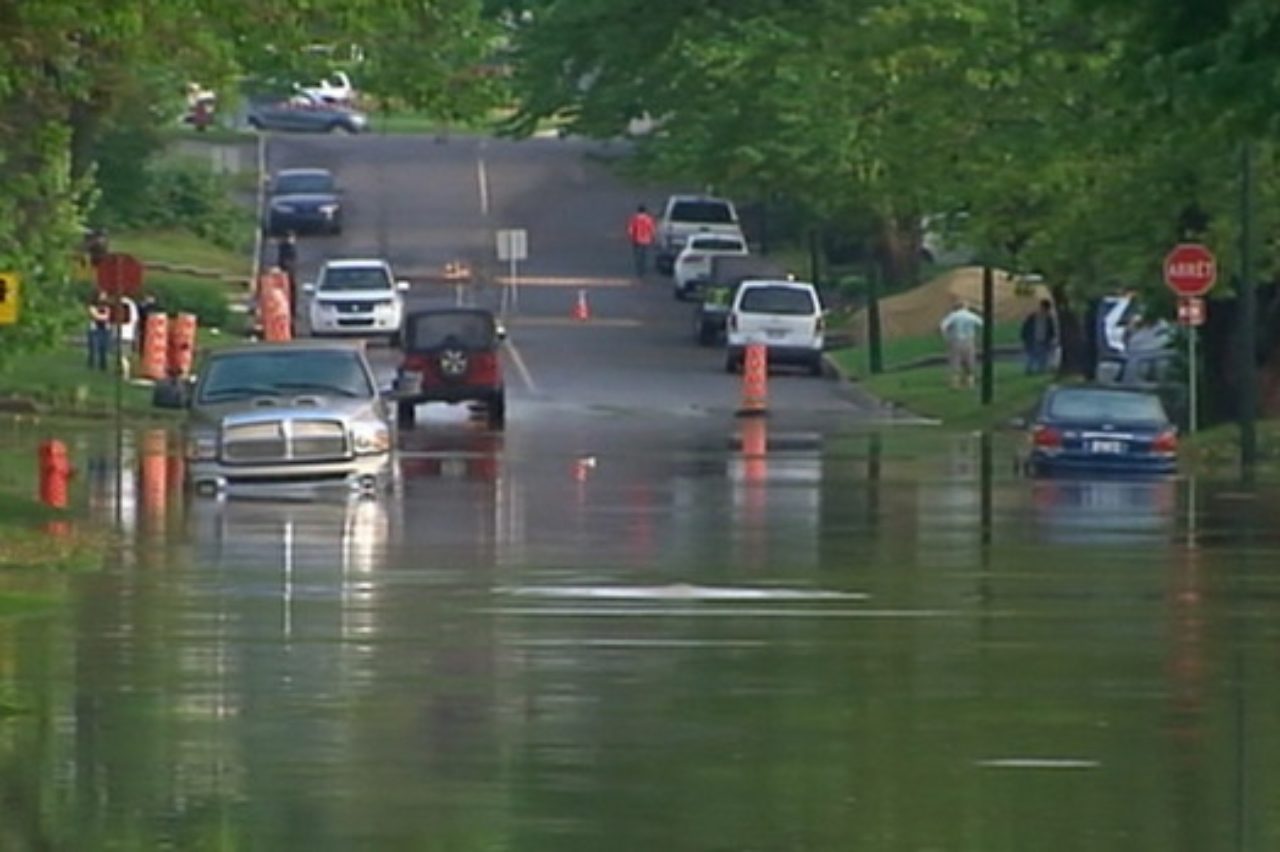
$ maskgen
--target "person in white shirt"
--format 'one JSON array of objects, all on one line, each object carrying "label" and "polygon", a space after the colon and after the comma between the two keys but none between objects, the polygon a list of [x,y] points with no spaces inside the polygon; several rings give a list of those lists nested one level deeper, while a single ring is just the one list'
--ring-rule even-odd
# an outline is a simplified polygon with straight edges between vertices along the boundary
[{"label": "person in white shirt", "polygon": [[973,387],[976,362],[977,335],[983,324],[982,318],[968,308],[967,304],[962,301],[956,303],[952,311],[945,316],[939,326],[941,334],[946,342],[951,373],[951,382],[953,387]]}]

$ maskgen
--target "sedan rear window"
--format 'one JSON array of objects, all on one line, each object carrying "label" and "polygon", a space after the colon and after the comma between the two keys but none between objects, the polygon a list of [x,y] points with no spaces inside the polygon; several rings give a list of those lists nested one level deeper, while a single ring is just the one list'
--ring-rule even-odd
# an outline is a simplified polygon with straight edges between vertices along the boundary
[{"label": "sedan rear window", "polygon": [[393,289],[391,282],[384,269],[376,267],[364,268],[328,268],[318,289],[322,291],[376,291]]},{"label": "sedan rear window", "polygon": [[703,200],[695,201],[676,201],[671,210],[669,217],[672,221],[693,222],[715,224],[731,224],[736,222],[730,205],[724,202]]},{"label": "sedan rear window", "polygon": [[1051,419],[1079,422],[1124,423],[1141,424],[1162,423],[1167,421],[1167,415],[1158,397],[1146,394],[1092,389],[1067,389],[1056,392],[1050,399],[1047,414]]},{"label": "sedan rear window", "polygon": [[789,315],[812,315],[817,312],[813,297],[808,291],[794,287],[759,286],[749,288],[743,293],[739,307],[741,311],[749,313],[763,313]]}]

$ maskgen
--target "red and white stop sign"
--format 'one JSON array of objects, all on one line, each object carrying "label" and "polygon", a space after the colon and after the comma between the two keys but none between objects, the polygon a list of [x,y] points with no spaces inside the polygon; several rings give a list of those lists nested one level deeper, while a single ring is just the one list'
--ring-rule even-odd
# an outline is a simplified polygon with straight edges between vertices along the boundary
[{"label": "red and white stop sign", "polygon": [[1212,288],[1217,279],[1216,259],[1208,248],[1200,244],[1186,243],[1175,246],[1164,259],[1164,281],[1178,295],[1184,297],[1195,297],[1202,296]]}]

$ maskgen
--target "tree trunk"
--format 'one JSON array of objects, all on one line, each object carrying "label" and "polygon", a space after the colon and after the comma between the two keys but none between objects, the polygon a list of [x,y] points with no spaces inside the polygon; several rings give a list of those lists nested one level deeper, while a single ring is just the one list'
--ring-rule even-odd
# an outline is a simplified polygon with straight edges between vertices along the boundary
[{"label": "tree trunk", "polygon": [[1085,375],[1085,361],[1086,351],[1085,340],[1080,318],[1071,303],[1065,288],[1060,285],[1056,285],[1051,289],[1057,315],[1059,342],[1061,354],[1058,372],[1060,377],[1081,376]]},{"label": "tree trunk", "polygon": [[890,290],[897,290],[918,283],[920,264],[920,228],[914,218],[888,217],[884,221],[876,254],[885,282]]}]

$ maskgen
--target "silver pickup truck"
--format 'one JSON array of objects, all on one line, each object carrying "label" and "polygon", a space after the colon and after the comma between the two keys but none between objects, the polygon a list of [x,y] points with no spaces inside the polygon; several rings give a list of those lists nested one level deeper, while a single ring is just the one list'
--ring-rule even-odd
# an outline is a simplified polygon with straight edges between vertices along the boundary
[{"label": "silver pickup truck", "polygon": [[673,195],[668,198],[658,225],[656,264],[658,271],[666,276],[672,274],[675,259],[691,235],[701,233],[719,234],[743,238],[737,211],[731,201],[707,195]]},{"label": "silver pickup truck", "polygon": [[191,383],[158,385],[153,400],[158,407],[188,409],[185,437],[187,481],[198,494],[221,495],[240,490],[256,494],[328,486],[355,493],[375,493],[394,483],[394,434],[388,406],[378,389],[361,344],[307,340],[239,346],[209,353]]}]

